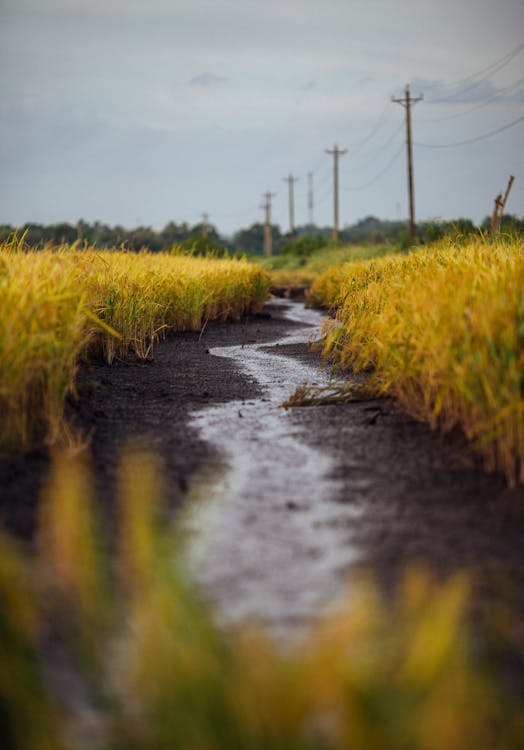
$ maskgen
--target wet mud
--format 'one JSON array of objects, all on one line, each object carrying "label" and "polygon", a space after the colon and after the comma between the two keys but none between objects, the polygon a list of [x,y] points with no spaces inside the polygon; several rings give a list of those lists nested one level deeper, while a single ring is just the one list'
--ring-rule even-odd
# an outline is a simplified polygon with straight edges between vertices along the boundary
[{"label": "wet mud", "polygon": [[192,424],[204,440],[215,448],[222,460],[222,465],[204,475],[195,485],[180,521],[188,533],[189,560],[193,573],[209,593],[223,618],[233,621],[262,617],[274,629],[282,630],[309,621],[338,594],[341,581],[340,571],[346,571],[358,556],[349,539],[349,530],[356,519],[354,507],[335,502],[342,483],[335,475],[336,466],[329,451],[307,442],[282,405],[297,383],[324,385],[330,381],[329,372],[307,357],[306,342],[313,332],[319,334],[322,321],[320,313],[297,306],[281,306],[282,314],[300,326],[291,330],[271,348],[264,344],[211,348],[213,355],[237,364],[246,377],[254,379],[262,389],[262,398],[238,399],[191,413]]},{"label": "wet mud", "polygon": [[[508,489],[501,477],[485,475],[458,435],[442,437],[406,416],[389,399],[283,410],[279,404],[304,380],[322,383],[330,374],[319,369],[319,354],[308,350],[307,338],[316,328],[299,304],[280,301],[269,305],[265,316],[209,326],[201,337],[190,333],[170,337],[156,348],[154,362],[85,367],[80,382],[80,399],[69,405],[70,419],[89,437],[98,495],[109,524],[115,524],[115,488],[121,451],[131,440],[140,438],[165,463],[166,513],[179,518],[189,537],[188,565],[228,620],[254,615],[278,628],[291,627],[312,617],[361,568],[372,569],[389,590],[407,564],[424,561],[442,575],[466,568],[477,574],[479,607],[490,608],[504,590],[524,612],[524,488]],[[44,451],[21,458],[0,460],[1,511],[5,527],[26,540],[34,534],[39,492],[50,461]]]},{"label": "wet mud", "polygon": [[226,360],[235,361],[247,377],[253,377],[263,389],[265,397],[246,402],[236,400],[191,415],[200,435],[218,450],[228,467],[203,483],[203,501],[190,503],[190,524],[197,542],[194,569],[227,620],[256,615],[280,633],[312,619],[356,578],[357,571],[371,569],[390,592],[408,565],[424,564],[443,577],[458,570],[469,570],[479,585],[475,597],[477,608],[490,608],[503,593],[523,609],[524,575],[524,489],[509,490],[501,478],[486,475],[460,435],[440,436],[402,413],[390,398],[283,410],[281,405],[291,393],[293,383],[327,383],[332,373],[320,367],[319,356],[306,347],[307,338],[320,332],[320,314],[285,304],[281,312],[305,325],[272,345],[254,345],[248,349],[225,347],[215,352]]}]

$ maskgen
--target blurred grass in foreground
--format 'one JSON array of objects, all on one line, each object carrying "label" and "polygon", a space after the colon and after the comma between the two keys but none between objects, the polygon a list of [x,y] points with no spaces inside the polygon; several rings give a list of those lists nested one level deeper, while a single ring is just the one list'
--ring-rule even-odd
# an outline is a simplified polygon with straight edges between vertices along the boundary
[{"label": "blurred grass in foreground", "polygon": [[344,607],[327,617],[299,643],[280,649],[262,628],[248,625],[224,631],[216,626],[207,607],[181,574],[171,530],[157,517],[161,495],[159,466],[137,453],[124,460],[121,473],[119,530],[115,552],[110,556],[93,508],[89,474],[84,464],[64,456],[56,460],[46,493],[36,554],[24,556],[6,536],[0,537],[0,734],[4,750],[51,750],[86,748],[93,750],[165,750],[175,748],[216,750],[330,750],[516,750],[524,745],[523,697],[508,689],[501,665],[484,660],[482,644],[468,620],[469,581],[460,574],[437,586],[423,570],[408,572],[393,602],[387,605],[370,582],[354,587]]},{"label": "blurred grass in foreground", "polygon": [[0,245],[0,408],[3,418],[0,424],[0,449],[23,450],[45,437],[49,443],[55,443],[64,431],[63,413],[66,396],[74,391],[75,378],[80,358],[87,353],[110,364],[132,352],[140,359],[151,358],[154,344],[169,331],[201,330],[208,320],[240,317],[247,312],[260,310],[270,285],[267,276],[260,268],[241,260],[210,259],[163,253],[101,251],[79,246],[48,246],[38,251],[24,251],[23,238],[15,238]]},{"label": "blurred grass in foreground", "polygon": [[511,485],[524,481],[524,245],[522,240],[502,239],[489,243],[480,239],[458,244],[446,241],[413,253],[351,263],[331,269],[317,279],[311,290],[311,302],[335,309],[336,320],[328,324],[324,354],[340,367],[358,370],[372,368],[370,387],[378,394],[392,394],[411,415],[445,431],[459,426],[483,458],[487,469],[500,471]]}]

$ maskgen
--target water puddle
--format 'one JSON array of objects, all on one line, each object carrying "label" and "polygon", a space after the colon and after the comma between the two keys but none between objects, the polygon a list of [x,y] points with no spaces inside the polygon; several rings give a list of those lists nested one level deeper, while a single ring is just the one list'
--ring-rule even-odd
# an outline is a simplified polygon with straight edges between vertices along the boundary
[{"label": "water puddle", "polygon": [[[235,622],[256,617],[278,632],[299,628],[314,618],[345,586],[345,572],[356,559],[356,552],[351,543],[351,527],[359,514],[354,506],[336,503],[338,482],[328,478],[333,464],[330,455],[303,443],[300,430],[281,405],[302,382],[328,384],[330,374],[293,358],[267,351],[268,343],[213,348],[210,354],[234,359],[248,376],[256,380],[263,389],[263,397],[254,400],[229,402],[194,412],[192,418],[202,438],[219,449],[223,463],[207,470],[192,486],[181,525],[189,535],[188,560],[191,571],[211,597],[222,619]],[[283,345],[302,343],[321,332],[322,314],[297,304],[281,303],[283,316],[303,324],[275,343]]]}]

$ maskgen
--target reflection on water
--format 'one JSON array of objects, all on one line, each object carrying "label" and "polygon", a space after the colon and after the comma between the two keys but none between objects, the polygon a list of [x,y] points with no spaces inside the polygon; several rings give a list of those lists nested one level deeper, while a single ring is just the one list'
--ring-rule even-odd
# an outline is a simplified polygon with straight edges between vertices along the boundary
[{"label": "reflection on water", "polygon": [[[189,564],[196,577],[204,586],[224,619],[236,621],[249,617],[260,618],[277,630],[285,630],[308,620],[337,595],[344,580],[342,572],[355,560],[356,553],[351,544],[351,527],[358,513],[354,506],[334,503],[339,483],[329,478],[332,460],[328,454],[306,445],[281,404],[303,382],[328,384],[329,374],[295,359],[266,351],[267,343],[211,349],[211,355],[235,359],[247,376],[256,380],[264,390],[262,398],[246,401],[234,401],[197,411],[191,416],[202,438],[217,447],[224,463],[207,469],[192,486],[182,523],[189,536]],[[321,329],[322,315],[299,304],[282,305],[283,316],[304,324],[277,342],[281,344],[304,343]]]}]

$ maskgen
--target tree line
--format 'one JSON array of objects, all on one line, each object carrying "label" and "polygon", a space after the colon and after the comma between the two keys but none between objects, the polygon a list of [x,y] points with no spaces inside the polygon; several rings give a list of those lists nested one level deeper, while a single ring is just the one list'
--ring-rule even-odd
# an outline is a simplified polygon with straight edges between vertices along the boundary
[{"label": "tree line", "polygon": [[[16,231],[25,234],[25,243],[31,247],[39,247],[47,243],[61,244],[79,242],[102,248],[123,246],[133,251],[146,248],[153,252],[168,250],[176,245],[191,251],[202,252],[262,254],[263,250],[264,227],[263,223],[255,223],[238,231],[231,237],[221,236],[214,225],[209,225],[168,222],[162,230],[155,230],[144,225],[129,230],[120,225],[112,226],[99,222],[90,223],[80,220],[75,225],[63,222],[49,225],[30,223],[17,227],[6,224],[0,226],[0,241],[4,241]],[[407,248],[411,243],[406,222],[382,220],[370,215],[339,231],[340,244],[389,244]],[[288,251],[296,244],[298,248],[320,247],[331,242],[332,228],[307,225],[296,228],[294,238],[282,231],[278,225],[272,225],[273,250],[275,254]],[[454,237],[470,235],[479,231],[489,232],[491,217],[486,217],[479,227],[466,217],[448,221],[437,220],[422,222],[418,227],[418,237],[420,242],[431,242],[446,236]],[[501,231],[524,236],[524,219],[507,214],[502,221]]]}]

